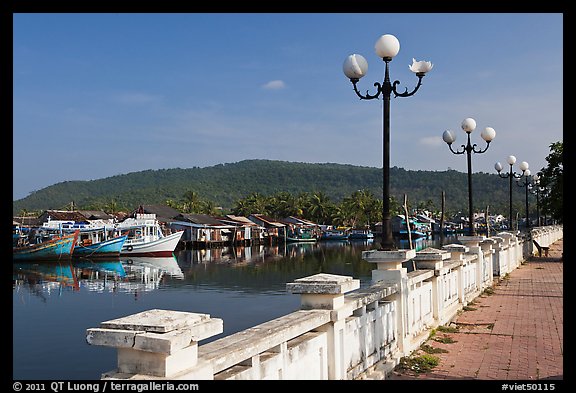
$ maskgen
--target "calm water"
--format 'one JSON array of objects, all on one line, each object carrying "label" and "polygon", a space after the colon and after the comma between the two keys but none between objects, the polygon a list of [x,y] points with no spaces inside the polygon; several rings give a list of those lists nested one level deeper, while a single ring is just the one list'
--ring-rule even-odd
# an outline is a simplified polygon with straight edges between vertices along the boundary
[{"label": "calm water", "polygon": [[[298,243],[271,247],[267,246],[178,251],[173,258],[121,258],[110,261],[74,261],[70,263],[13,263],[13,380],[38,379],[52,380],[99,379],[101,374],[116,368],[116,349],[87,345],[85,338],[86,329],[99,326],[101,322],[156,308],[209,314],[224,321],[224,332],[200,343],[205,343],[284,315],[299,309],[299,296],[286,292],[286,283],[321,272],[351,276],[360,279],[362,287],[370,283],[372,265],[361,259],[361,251],[378,248],[377,242],[356,241],[352,242],[328,241],[315,244]],[[416,243],[417,250],[427,246],[437,247],[437,242],[429,239]]]}]

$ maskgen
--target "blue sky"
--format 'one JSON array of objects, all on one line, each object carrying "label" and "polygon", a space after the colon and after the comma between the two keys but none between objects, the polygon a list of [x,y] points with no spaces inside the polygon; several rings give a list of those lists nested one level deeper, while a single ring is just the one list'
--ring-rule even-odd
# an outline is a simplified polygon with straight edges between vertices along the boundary
[{"label": "blue sky", "polygon": [[413,59],[430,61],[435,65],[414,97],[391,99],[391,165],[413,170],[467,170],[465,155],[453,155],[440,137],[447,128],[457,133],[456,148],[467,141],[459,124],[469,116],[478,122],[471,141],[485,147],[479,131],[492,126],[497,134],[486,153],[472,156],[472,171],[495,173],[494,163],[515,155],[519,161],[527,161],[533,174],[545,166],[550,144],[563,140],[563,13],[228,13],[25,13],[13,15],[13,200],[61,181],[97,179],[151,169],[203,167],[249,159],[267,159],[316,163],[332,162],[382,168],[382,100],[360,101],[341,69],[346,56],[355,53],[363,55],[369,63],[368,74],[358,84],[362,92],[374,92],[373,83],[383,80],[384,63],[374,52],[374,44],[382,34],[393,34],[400,40],[400,51],[390,64],[391,79],[400,81],[399,88],[412,90],[418,80],[408,68]]}]

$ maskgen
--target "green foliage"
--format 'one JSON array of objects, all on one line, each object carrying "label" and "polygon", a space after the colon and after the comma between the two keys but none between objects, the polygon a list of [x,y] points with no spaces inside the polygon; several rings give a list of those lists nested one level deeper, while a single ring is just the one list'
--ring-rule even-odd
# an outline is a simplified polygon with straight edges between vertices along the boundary
[{"label": "green foliage", "polygon": [[458,328],[457,327],[447,326],[441,325],[443,326],[438,326],[436,330],[440,332],[447,333],[453,333],[458,332]]},{"label": "green foliage", "polygon": [[547,156],[546,160],[549,164],[539,173],[540,179],[540,186],[542,190],[541,195],[541,205],[542,213],[550,215],[561,222],[563,221],[563,142],[557,142],[550,145],[550,149],[551,153]]},{"label": "green foliage", "polygon": [[430,354],[439,353],[448,353],[449,351],[445,349],[441,348],[433,347],[431,345],[427,344],[422,344],[420,348],[420,349],[426,353]]},{"label": "green foliage", "polygon": [[418,373],[424,373],[430,371],[439,364],[439,358],[433,355],[424,353],[426,354],[419,356],[402,357],[398,365],[399,369],[412,371]]},{"label": "green foliage", "polygon": [[[373,224],[379,220],[382,203],[382,170],[377,168],[327,163],[315,164],[267,160],[247,160],[239,162],[203,168],[146,170],[90,181],[66,181],[35,191],[25,198],[13,202],[13,215],[24,210],[38,212],[48,209],[65,209],[72,200],[78,209],[102,209],[106,211],[129,211],[141,204],[165,204],[186,212],[205,212],[209,211],[232,212],[243,215],[257,212],[276,216],[305,215],[320,223],[351,225]],[[408,171],[394,166],[390,171],[391,203],[392,214],[402,213],[401,201],[406,193],[411,208],[424,207],[436,211],[440,211],[442,190],[446,195],[446,215],[461,211],[465,217],[467,210],[467,174],[453,170],[441,171]],[[479,212],[490,204],[490,213],[508,215],[508,183],[495,174],[473,173],[474,205]],[[519,190],[515,190],[515,211],[523,212],[524,200]]]}]

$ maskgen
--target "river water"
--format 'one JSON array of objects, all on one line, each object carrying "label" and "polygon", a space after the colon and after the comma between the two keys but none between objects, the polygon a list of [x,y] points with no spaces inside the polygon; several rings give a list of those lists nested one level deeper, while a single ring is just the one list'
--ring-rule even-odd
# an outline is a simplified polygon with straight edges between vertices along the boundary
[{"label": "river water", "polygon": [[[211,318],[223,318],[224,333],[202,341],[200,345],[292,312],[299,308],[299,296],[286,291],[286,283],[321,272],[350,276],[360,279],[361,286],[369,285],[374,265],[361,259],[361,251],[378,248],[378,243],[373,241],[326,241],[315,243],[295,243],[276,246],[230,247],[202,250],[181,250],[169,258],[120,258],[108,261],[75,260],[61,263],[13,263],[13,380],[97,380],[105,372],[116,369],[116,349],[89,345],[86,341],[86,329],[100,326],[101,322],[156,308],[210,314]],[[417,250],[427,247],[437,247],[438,241],[423,239],[414,244]],[[406,243],[399,243],[400,248],[408,248]]]}]

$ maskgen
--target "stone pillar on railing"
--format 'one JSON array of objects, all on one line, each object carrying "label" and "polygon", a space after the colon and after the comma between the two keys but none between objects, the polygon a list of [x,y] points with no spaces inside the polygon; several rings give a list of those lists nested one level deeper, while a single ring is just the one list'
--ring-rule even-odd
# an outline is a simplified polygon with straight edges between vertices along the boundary
[{"label": "stone pillar on railing", "polygon": [[484,258],[484,253],[480,244],[487,239],[485,236],[462,236],[457,238],[461,243],[469,248],[468,253],[477,255],[477,259],[475,263],[477,263],[476,281],[478,285],[478,289],[480,288],[480,284],[483,280],[481,278],[485,263]]},{"label": "stone pillar on railing", "polygon": [[505,273],[508,273],[515,269],[516,265],[516,239],[517,239],[515,235],[509,232],[501,232],[497,235],[503,239],[503,244],[505,252],[506,265],[506,269]]},{"label": "stone pillar on railing", "polygon": [[[432,310],[434,319],[440,322],[443,318],[443,308],[441,307],[442,303],[440,297],[441,290],[439,288],[439,271],[444,267],[444,261],[454,259],[450,252],[432,248],[426,248],[425,250],[419,251],[413,259],[414,260],[418,270],[429,269],[434,271],[434,275],[431,279],[432,285],[432,297],[433,305]],[[456,257],[456,259],[460,259],[460,257]]]},{"label": "stone pillar on railing", "polygon": [[487,238],[484,236],[459,236],[458,239],[461,243],[469,248],[468,253],[478,254],[478,262],[482,264],[483,258],[482,252],[479,244]]},{"label": "stone pillar on railing", "polygon": [[481,285],[480,290],[483,290],[488,287],[492,286],[493,282],[493,273],[494,255],[495,251],[493,247],[496,242],[493,238],[487,238],[480,243],[480,247],[483,253],[483,262],[480,269],[479,276],[479,282]]},{"label": "stone pillar on railing", "polygon": [[526,260],[532,256],[535,246],[532,240],[533,240],[532,236],[528,233],[520,237],[516,237],[516,245],[517,243],[516,250],[517,248],[516,254],[516,258],[514,267],[516,268],[526,261]]},{"label": "stone pillar on railing", "polygon": [[490,238],[494,241],[493,247],[494,251],[493,258],[493,276],[499,277],[503,277],[506,273],[506,267],[505,252],[507,251],[507,247],[504,242],[503,238],[499,236],[494,236]]},{"label": "stone pillar on railing", "polygon": [[359,280],[351,277],[323,273],[295,280],[293,283],[287,283],[287,290],[295,294],[301,294],[301,309],[306,310],[316,309],[329,310],[333,310],[332,317],[332,322],[318,329],[319,331],[326,330],[328,337],[328,379],[333,380],[339,380],[346,379],[347,371],[346,367],[341,360],[344,358],[343,353],[345,344],[343,338],[346,318],[352,314],[352,310],[345,311],[343,307],[345,303],[345,293],[358,289],[361,286]]},{"label": "stone pillar on railing", "polygon": [[397,318],[398,346],[401,352],[405,351],[408,330],[407,327],[407,306],[406,302],[407,296],[407,269],[402,266],[403,263],[413,259],[416,255],[416,251],[412,249],[408,250],[401,250],[386,251],[376,250],[362,251],[362,259],[370,263],[375,263],[378,269],[372,270],[372,282],[381,282],[388,286],[395,286],[398,292],[392,297],[396,303]]},{"label": "stone pillar on railing", "polygon": [[461,244],[448,244],[443,246],[442,247],[442,251],[443,250],[450,253],[450,259],[453,260],[462,260],[462,255],[470,251],[470,249],[468,246]]},{"label": "stone pillar on railing", "polygon": [[510,271],[515,270],[525,259],[529,257],[529,253],[531,252],[533,245],[531,238],[529,234],[519,235],[511,234],[510,241],[511,252],[510,254],[511,262],[511,266]]},{"label": "stone pillar on railing", "polygon": [[[442,246],[442,249],[447,252],[450,256],[450,261],[454,262],[455,261],[462,263],[465,261],[464,254],[470,252],[470,248],[468,246],[461,244],[450,244]],[[464,278],[463,276],[464,272],[464,269],[458,269],[458,292],[459,302],[465,304]]]},{"label": "stone pillar on railing", "polygon": [[552,233],[552,231],[544,229],[545,230],[540,231],[540,236],[544,237],[547,244],[548,245],[550,245],[552,242],[553,244],[553,239],[551,235]]},{"label": "stone pillar on railing", "polygon": [[198,342],[202,340],[223,332],[223,321],[219,319],[213,319],[207,314],[202,314],[167,310],[153,309],[124,317],[103,322],[100,328],[87,328],[86,339],[88,344],[105,346],[117,348],[117,369],[102,375],[102,379],[213,379],[212,366],[198,359]]}]

